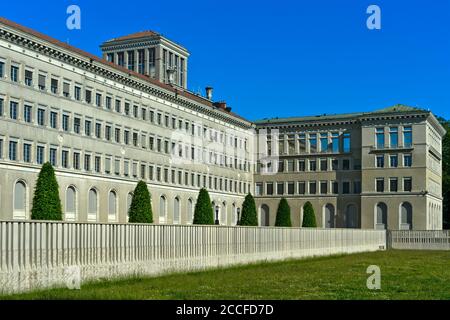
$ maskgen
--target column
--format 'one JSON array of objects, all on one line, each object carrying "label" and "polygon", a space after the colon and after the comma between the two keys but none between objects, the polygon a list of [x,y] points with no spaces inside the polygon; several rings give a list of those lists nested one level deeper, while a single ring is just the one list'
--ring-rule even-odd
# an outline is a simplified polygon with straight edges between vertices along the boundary
[{"label": "column", "polygon": [[128,69],[128,52],[126,49],[124,52],[124,68]]},{"label": "column", "polygon": [[134,50],[135,63],[134,70],[135,72],[139,73],[139,50]]},{"label": "column", "polygon": [[147,49],[144,49],[144,57],[145,55],[144,62],[144,74],[150,76],[150,71],[149,67],[150,57],[149,48],[145,48]]}]

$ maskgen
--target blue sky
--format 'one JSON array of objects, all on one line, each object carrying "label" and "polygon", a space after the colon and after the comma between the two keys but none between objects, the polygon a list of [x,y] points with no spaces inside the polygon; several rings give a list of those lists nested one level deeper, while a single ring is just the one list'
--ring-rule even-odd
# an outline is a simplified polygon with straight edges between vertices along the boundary
[{"label": "blue sky", "polygon": [[[2,2],[2,16],[98,55],[100,43],[111,38],[143,30],[154,30],[187,47],[190,52],[188,86],[193,91],[198,91],[209,85],[214,87],[214,99],[227,101],[234,111],[251,120],[269,117],[276,117],[369,111],[400,103],[432,110],[436,114],[450,119],[450,0],[374,0],[370,1],[360,0],[290,0],[264,1],[242,0],[126,1],[120,5],[115,1],[19,1]],[[372,3],[381,7],[382,30],[368,30],[366,26],[366,9]],[[81,7],[81,30],[70,31],[66,27],[66,9],[72,3]]]}]

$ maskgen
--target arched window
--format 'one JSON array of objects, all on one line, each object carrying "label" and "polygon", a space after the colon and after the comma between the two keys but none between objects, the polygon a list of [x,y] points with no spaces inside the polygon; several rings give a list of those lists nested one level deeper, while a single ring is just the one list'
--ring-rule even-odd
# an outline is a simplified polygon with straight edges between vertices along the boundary
[{"label": "arched window", "polygon": [[400,229],[403,230],[411,230],[413,221],[411,220],[413,219],[412,214],[413,214],[412,210],[412,206],[409,202],[405,202],[401,204],[400,209]]},{"label": "arched window", "polygon": [[159,222],[161,223],[165,223],[166,213],[166,198],[163,196],[160,197],[159,215]]},{"label": "arched window", "polygon": [[117,221],[117,196],[115,191],[111,191],[109,192],[108,203],[108,221],[114,222]]},{"label": "arched window", "polygon": [[88,220],[91,221],[97,221],[98,203],[98,195],[96,189],[93,188],[89,190],[88,205]]},{"label": "arched window", "polygon": [[127,220],[128,218],[127,222],[129,219],[129,211],[132,201],[133,195],[134,194],[130,192],[130,193],[127,194]]},{"label": "arched window", "polygon": [[347,228],[357,228],[358,221],[357,210],[356,205],[352,204],[350,204],[346,207],[345,218],[345,224]]},{"label": "arched window", "polygon": [[193,222],[193,212],[194,208],[193,201],[192,199],[188,199],[187,206],[187,213],[188,215],[187,219],[187,223],[190,224]]},{"label": "arched window", "polygon": [[76,197],[76,191],[74,187],[73,186],[69,186],[66,191],[66,202],[65,200],[66,205],[65,216],[65,220],[70,221],[75,221],[76,219],[77,212]]},{"label": "arched window", "polygon": [[27,215],[27,187],[24,181],[17,181],[14,187],[14,200],[13,198],[14,206],[14,210],[13,215],[14,219],[26,219]]},{"label": "arched window", "polygon": [[223,225],[227,225],[227,207],[226,202],[223,202],[221,211],[220,214],[221,212],[220,219],[220,224]]},{"label": "arched window", "polygon": [[270,220],[269,222],[270,216],[270,211],[268,206],[264,204],[263,204],[260,209],[260,226],[269,226],[270,224]]},{"label": "arched window", "polygon": [[326,204],[324,207],[324,228],[334,228],[335,226],[335,209],[333,205],[331,204]]},{"label": "arched window", "polygon": [[383,229],[387,229],[387,217],[388,211],[387,206],[386,204],[381,202],[376,205],[376,229],[383,230]]},{"label": "arched window", "polygon": [[175,197],[174,200],[173,217],[173,223],[175,224],[179,224],[180,222],[180,201],[178,197]]}]

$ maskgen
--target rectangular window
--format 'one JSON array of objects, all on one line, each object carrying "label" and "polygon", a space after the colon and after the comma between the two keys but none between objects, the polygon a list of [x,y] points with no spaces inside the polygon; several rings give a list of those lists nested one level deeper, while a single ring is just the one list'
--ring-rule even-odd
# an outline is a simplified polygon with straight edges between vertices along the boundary
[{"label": "rectangular window", "polygon": [[403,190],[406,192],[411,192],[412,190],[412,178],[410,177],[408,177],[403,179]]},{"label": "rectangular window", "polygon": [[84,170],[86,171],[90,171],[91,169],[91,156],[89,154],[85,154],[84,159]]},{"label": "rectangular window", "polygon": [[127,146],[129,143],[129,139],[130,141],[129,136],[129,132],[130,131],[126,130],[124,132],[124,142]]},{"label": "rectangular window", "polygon": [[0,98],[0,117],[2,117],[4,112],[4,99],[2,98]]},{"label": "rectangular window", "polygon": [[80,132],[81,123],[81,119],[76,117],[75,119],[74,117],[74,132],[77,134],[81,133]]},{"label": "rectangular window", "polygon": [[279,195],[283,195],[284,193],[284,182],[278,182],[277,185],[277,194]]},{"label": "rectangular window", "polygon": [[403,157],[404,163],[404,167],[411,167],[412,165],[412,155],[410,154],[404,154]]},{"label": "rectangular window", "polygon": [[379,192],[384,192],[384,178],[377,178],[376,181],[376,191]]},{"label": "rectangular window", "polygon": [[74,169],[79,170],[80,170],[81,166],[80,168],[80,153],[76,152],[73,155],[73,165]]},{"label": "rectangular window", "polygon": [[398,190],[398,179],[396,178],[390,178],[390,192],[397,192]]},{"label": "rectangular window", "polygon": [[50,152],[49,157],[51,165],[55,167],[57,164],[57,149],[55,148],[50,148]]},{"label": "rectangular window", "polygon": [[146,166],[145,164],[141,164],[140,175],[141,173],[141,179],[145,180],[146,178]]},{"label": "rectangular window", "polygon": [[339,163],[338,159],[332,159],[332,169],[333,171],[337,171],[339,168]]},{"label": "rectangular window", "polygon": [[321,152],[324,153],[328,152],[328,134],[326,133],[321,133],[320,136],[320,144]]},{"label": "rectangular window", "polygon": [[42,146],[37,146],[36,153],[36,163],[40,165],[42,165],[44,162],[44,147]]},{"label": "rectangular window", "polygon": [[19,68],[16,66],[11,66],[11,81],[16,82],[18,82],[18,76]]},{"label": "rectangular window", "polygon": [[50,124],[51,128],[56,129],[57,129],[57,113],[52,111],[51,113],[50,111]]},{"label": "rectangular window", "polygon": [[85,120],[85,135],[87,136],[91,136],[91,121],[89,120]]},{"label": "rectangular window", "polygon": [[350,170],[350,160],[348,159],[343,159],[342,164],[342,169],[345,170]]},{"label": "rectangular window", "polygon": [[64,168],[68,168],[68,162],[69,152],[65,150],[63,150],[61,156],[61,166]]},{"label": "rectangular window", "polygon": [[64,82],[63,85],[63,96],[67,98],[70,96],[70,83],[66,82]]},{"label": "rectangular window", "polygon": [[38,79],[38,85],[39,89],[43,91],[44,90],[46,89],[46,76],[42,74],[39,74]]},{"label": "rectangular window", "polygon": [[28,123],[31,123],[32,119],[32,106],[26,105],[24,107],[24,121]]},{"label": "rectangular window", "polygon": [[350,192],[350,182],[346,181],[345,180],[342,184],[342,193],[345,194],[349,194]]},{"label": "rectangular window", "polygon": [[0,60],[0,78],[3,78],[4,76],[5,65],[3,61],[2,63]]},{"label": "rectangular window", "polygon": [[75,100],[80,101],[81,99],[81,87],[75,86],[74,89],[74,94]]},{"label": "rectangular window", "polygon": [[115,141],[116,143],[120,143],[121,130],[119,128],[115,128]]},{"label": "rectangular window", "polygon": [[384,168],[384,155],[377,155],[376,158],[376,167],[379,168]]},{"label": "rectangular window", "polygon": [[133,146],[137,147],[138,145],[138,135],[137,133],[133,133],[133,137],[132,140]]},{"label": "rectangular window", "polygon": [[390,166],[391,168],[395,168],[398,167],[398,155],[390,155]]},{"label": "rectangular window", "polygon": [[339,133],[332,133],[332,152],[335,153],[339,153]]},{"label": "rectangular window", "polygon": [[294,172],[294,160],[288,160],[288,169],[287,167],[288,171],[289,172]]},{"label": "rectangular window", "polygon": [[51,79],[51,91],[53,94],[57,94],[58,92],[58,80],[56,79]]},{"label": "rectangular window", "polygon": [[320,193],[323,194],[327,194],[328,192],[328,182],[326,181],[321,181],[320,184]]},{"label": "rectangular window", "polygon": [[390,148],[397,148],[398,146],[398,127],[391,127],[389,128],[390,142]]},{"label": "rectangular window", "polygon": [[287,189],[289,195],[293,195],[294,193],[295,188],[293,187],[295,186],[294,182],[288,182],[288,186],[287,184],[288,189],[288,191]]},{"label": "rectangular window", "polygon": [[306,187],[305,182],[299,182],[298,185],[298,193],[302,195],[304,195],[306,192]]},{"label": "rectangular window", "polygon": [[299,141],[298,139],[299,147],[299,152],[301,153],[305,153],[306,151],[306,138],[305,134],[301,133],[303,134],[299,134]]},{"label": "rectangular window", "polygon": [[343,152],[345,153],[349,153],[351,150],[351,138],[350,133],[344,133],[343,136]]},{"label": "rectangular window", "polygon": [[89,104],[93,103],[92,102],[92,94],[91,90],[86,89],[85,92],[85,102]]},{"label": "rectangular window", "polygon": [[281,159],[278,163],[278,172],[280,173],[284,172],[284,161],[282,160]]},{"label": "rectangular window", "polygon": [[124,162],[124,176],[127,176],[128,178],[129,174],[129,162],[130,161],[126,160]]},{"label": "rectangular window", "polygon": [[100,139],[101,137],[101,123],[96,123],[95,128],[95,134],[96,138]]},{"label": "rectangular window", "polygon": [[125,115],[127,115],[127,117],[130,113],[130,105],[129,103],[125,103],[125,108],[124,106],[125,111]]},{"label": "rectangular window", "polygon": [[16,102],[11,101],[10,104],[10,118],[16,120],[17,120],[18,116],[18,103]]},{"label": "rectangular window", "polygon": [[121,163],[120,159],[115,159],[114,164],[114,171],[115,175],[118,175],[116,176],[120,175],[120,171]]},{"label": "rectangular window", "polygon": [[100,93],[96,93],[96,105],[97,107],[101,107],[102,95]]},{"label": "rectangular window", "polygon": [[101,157],[99,156],[95,156],[94,165],[94,169],[96,173],[100,173],[101,171]]},{"label": "rectangular window", "polygon": [[321,171],[327,171],[328,169],[328,160],[326,159],[321,159],[320,161]]},{"label": "rectangular window", "polygon": [[13,141],[10,141],[9,144],[9,160],[13,161],[17,160],[17,142]]},{"label": "rectangular window", "polygon": [[25,143],[23,146],[23,158],[24,162],[31,162],[31,144]]},{"label": "rectangular window", "polygon": [[317,165],[316,160],[309,160],[309,171],[316,171],[317,169]]},{"label": "rectangular window", "polygon": [[69,131],[69,115],[65,114],[63,114],[62,126],[64,131]]},{"label": "rectangular window", "polygon": [[[105,172],[106,174],[110,174],[111,172],[111,158],[105,158],[105,164],[104,169],[105,167]],[[115,169],[115,174],[118,175],[116,166]],[[115,160],[115,164],[117,167],[117,161],[121,161],[119,160]]]},{"label": "rectangular window", "polygon": [[316,194],[317,192],[316,182],[314,181],[310,181],[309,184],[309,194]]},{"label": "rectangular window", "polygon": [[385,139],[384,128],[376,128],[376,145],[377,149],[383,149],[385,146]]},{"label": "rectangular window", "polygon": [[267,183],[266,186],[266,194],[269,195],[273,195],[273,183]]},{"label": "rectangular window", "polygon": [[109,110],[111,110],[112,104],[112,98],[108,96],[106,98],[106,108]]},{"label": "rectangular window", "polygon": [[413,144],[412,137],[412,127],[410,126],[407,126],[403,127],[403,143],[406,148],[412,147],[412,142]]},{"label": "rectangular window", "polygon": [[111,139],[111,126],[108,126],[108,124],[105,128],[105,139],[108,141],[112,140]]},{"label": "rectangular window", "polygon": [[332,190],[333,194],[339,194],[339,183],[337,181],[333,181],[332,184]]},{"label": "rectangular window", "polygon": [[115,111],[119,113],[121,112],[121,101],[117,99],[116,98],[115,105]]},{"label": "rectangular window", "polygon": [[298,171],[300,172],[304,172],[306,170],[305,161],[306,160],[299,160],[298,163]]},{"label": "rectangular window", "polygon": [[315,134],[310,134],[309,137],[309,142],[310,148],[309,152],[312,153],[316,153],[317,151],[317,135]]},{"label": "rectangular window", "polygon": [[361,181],[354,181],[354,193],[356,194],[360,194],[361,192]]},{"label": "rectangular window", "polygon": [[263,191],[263,184],[261,183],[256,183],[255,188],[255,195],[257,196],[261,196]]},{"label": "rectangular window", "polygon": [[29,70],[25,70],[25,83],[26,85],[31,87],[33,84],[33,72]]},{"label": "rectangular window", "polygon": [[45,110],[40,108],[37,111],[37,119],[38,125],[43,126],[45,125]]}]

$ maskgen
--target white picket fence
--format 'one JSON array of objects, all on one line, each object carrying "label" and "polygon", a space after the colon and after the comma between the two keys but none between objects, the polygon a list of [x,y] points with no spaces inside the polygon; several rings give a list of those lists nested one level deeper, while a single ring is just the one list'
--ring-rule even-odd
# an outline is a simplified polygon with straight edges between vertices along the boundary
[{"label": "white picket fence", "polygon": [[89,224],[85,223],[0,221],[0,294],[19,292],[51,287],[64,287],[74,274],[74,270],[79,270],[81,282],[99,279],[109,279],[137,275],[158,275],[166,273],[197,270],[215,267],[271,260],[383,250],[386,244],[386,231],[347,229],[315,229],[240,227],[161,225],[123,224]]},{"label": "white picket fence", "polygon": [[428,250],[450,250],[450,230],[424,231],[406,231],[394,230],[392,231],[388,231],[388,247],[394,249]]}]

